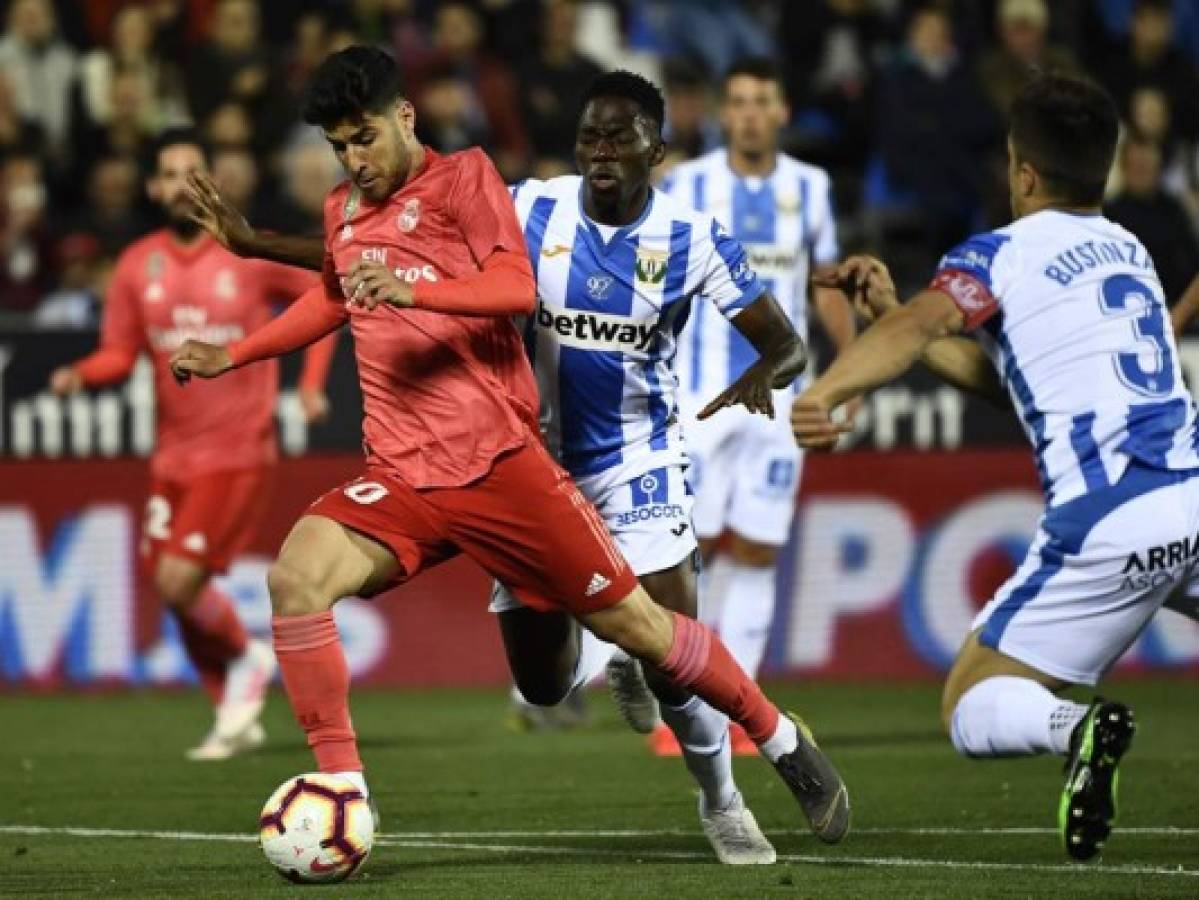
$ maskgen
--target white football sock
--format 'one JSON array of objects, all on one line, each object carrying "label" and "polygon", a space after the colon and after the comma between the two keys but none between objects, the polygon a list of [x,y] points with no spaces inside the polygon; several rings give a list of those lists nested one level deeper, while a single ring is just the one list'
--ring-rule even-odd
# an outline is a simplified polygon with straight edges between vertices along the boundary
[{"label": "white football sock", "polygon": [[736,797],[737,789],[733,778],[731,745],[729,740],[727,716],[707,704],[698,697],[693,697],[680,708],[660,703],[660,716],[679,741],[687,767],[700,786],[705,809],[709,811],[726,809]]},{"label": "white football sock", "polygon": [[579,655],[576,662],[572,684],[572,691],[591,683],[604,669],[609,660],[617,653],[624,654],[622,650],[614,644],[602,641],[586,628],[580,628]]},{"label": "white football sock", "polygon": [[730,568],[718,632],[734,658],[751,678],[756,679],[764,656],[775,606],[776,591],[774,567],[746,566],[732,561]]},{"label": "white football sock", "polygon": [[343,772],[331,773],[350,782],[362,793],[363,797],[369,796],[369,790],[366,784],[363,771],[341,771]]},{"label": "white football sock", "polygon": [[1068,752],[1070,735],[1074,727],[1085,715],[1088,706],[1059,698],[1038,682],[1023,677],[1001,676],[986,679],[971,687],[959,699],[951,719],[951,737],[954,747],[964,755],[974,757],[1020,756],[1048,752],[1063,755]]},{"label": "white football sock", "polygon": [[718,632],[723,611],[731,565],[729,557],[723,553],[702,564],[698,580],[698,620]]},{"label": "white football sock", "polygon": [[759,752],[772,762],[776,762],[782,756],[794,751],[798,745],[798,729],[794,722],[787,716],[780,713],[778,723],[774,732],[766,741],[759,745]]}]

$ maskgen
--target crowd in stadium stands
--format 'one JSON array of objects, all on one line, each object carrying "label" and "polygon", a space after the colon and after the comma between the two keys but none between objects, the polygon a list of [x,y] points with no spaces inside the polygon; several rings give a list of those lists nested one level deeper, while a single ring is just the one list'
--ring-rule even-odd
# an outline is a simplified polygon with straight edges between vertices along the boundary
[{"label": "crowd in stadium stands", "polygon": [[833,172],[846,247],[871,247],[899,263],[896,274],[913,282],[927,276],[938,253],[970,231],[1006,222],[1004,109],[1033,67],[1090,73],[1113,93],[1124,115],[1126,135],[1111,188],[1110,214],[1136,232],[1154,255],[1168,296],[1176,298],[1199,265],[1199,2],[1192,0],[743,0],[139,0],[8,0],[0,43],[0,315],[52,327],[93,327],[111,259],[127,242],[154,226],[141,185],[145,147],[163,126],[194,120],[212,144],[216,180],[255,223],[287,231],[318,232],[324,192],[340,178],[337,163],[318,132],[299,123],[297,112],[307,77],[328,52],[364,40],[392,49],[406,70],[423,140],[442,152],[482,144],[508,180],[570,171],[577,95],[601,69],[624,67],[646,74],[663,86],[668,104],[669,164],[708,150],[721,140],[714,114],[719,74],[740,55],[774,55],[784,72],[794,111],[786,149]]}]

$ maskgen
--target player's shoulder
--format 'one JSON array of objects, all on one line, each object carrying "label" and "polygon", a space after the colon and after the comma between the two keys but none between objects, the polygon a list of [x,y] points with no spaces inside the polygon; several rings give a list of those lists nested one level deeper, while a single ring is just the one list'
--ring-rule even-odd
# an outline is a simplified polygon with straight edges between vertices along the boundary
[{"label": "player's shoulder", "polygon": [[332,222],[338,222],[349,218],[354,212],[353,208],[360,200],[359,192],[348,178],[335,185],[327,194],[324,203],[324,220],[327,227]]},{"label": "player's shoulder", "polygon": [[818,165],[804,161],[785,153],[778,153],[776,167],[776,175],[789,180],[796,179],[809,182],[819,191],[831,185],[831,177],[827,170]]},{"label": "player's shoulder", "polygon": [[115,263],[114,270],[123,275],[131,273],[140,268],[145,268],[150,258],[157,254],[165,254],[167,247],[167,242],[170,238],[165,229],[157,229],[135,240],[126,246],[118,256]]},{"label": "player's shoulder", "polygon": [[698,178],[709,178],[727,172],[727,153],[722,147],[708,152],[697,157],[677,163],[663,179],[661,185],[664,190],[670,192],[692,184]]},{"label": "player's shoulder", "polygon": [[653,207],[647,225],[651,227],[655,225],[668,230],[677,222],[690,226],[692,244],[707,242],[728,236],[726,231],[712,213],[696,208],[684,194],[680,196],[658,188],[653,191]]},{"label": "player's shoulder", "polygon": [[538,179],[532,178],[526,179],[511,187],[511,191],[515,199],[534,199],[544,197],[558,199],[568,197],[577,198],[581,184],[581,177],[577,175],[564,175],[546,179]]}]

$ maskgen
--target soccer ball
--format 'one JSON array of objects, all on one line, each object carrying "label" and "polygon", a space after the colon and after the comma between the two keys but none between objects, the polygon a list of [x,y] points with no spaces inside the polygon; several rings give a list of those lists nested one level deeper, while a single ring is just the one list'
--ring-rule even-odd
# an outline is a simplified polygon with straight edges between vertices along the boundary
[{"label": "soccer ball", "polygon": [[320,773],[308,773],[291,778],[280,786],[267,800],[260,817],[260,842],[266,858],[283,877],[298,883],[326,883],[342,881],[354,873],[366,859],[370,851],[374,835],[373,816],[367,800],[359,789],[342,777]]}]

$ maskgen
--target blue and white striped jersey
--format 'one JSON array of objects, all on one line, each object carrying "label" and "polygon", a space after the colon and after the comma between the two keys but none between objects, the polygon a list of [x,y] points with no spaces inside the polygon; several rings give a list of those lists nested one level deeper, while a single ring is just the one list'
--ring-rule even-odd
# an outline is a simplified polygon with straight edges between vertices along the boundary
[{"label": "blue and white striped jersey", "polygon": [[[681,202],[714,215],[746,249],[752,267],[792,321],[798,333],[807,339],[808,291],[811,266],[837,263],[839,255],[829,175],[822,169],[779,153],[774,171],[765,178],[741,177],[730,168],[727,149],[720,149],[675,167],[662,188]],[[678,370],[685,406],[698,408],[736,379],[758,358],[756,352],[743,336],[705,309],[698,309],[680,339]]]},{"label": "blue and white striped jersey", "polygon": [[1194,403],[1183,381],[1161,285],[1147,250],[1130,232],[1103,217],[1044,210],[1003,228],[968,239],[943,257],[932,285],[955,299],[1003,378],[1034,449],[1048,505],[1053,506],[1117,483],[1132,458],[1157,468],[1175,470],[1199,468]]},{"label": "blue and white striped jersey", "polygon": [[677,383],[673,370],[678,334],[688,318],[694,297],[705,296],[722,315],[732,318],[764,291],[739,243],[728,236],[711,216],[699,213],[655,190],[641,218],[619,229],[593,223],[582,211],[581,178],[575,175],[545,181],[529,180],[511,189],[537,282],[537,309],[525,324],[526,341],[541,393],[543,428],[550,450],[586,491],[602,490],[664,465],[685,463],[675,400]]}]

